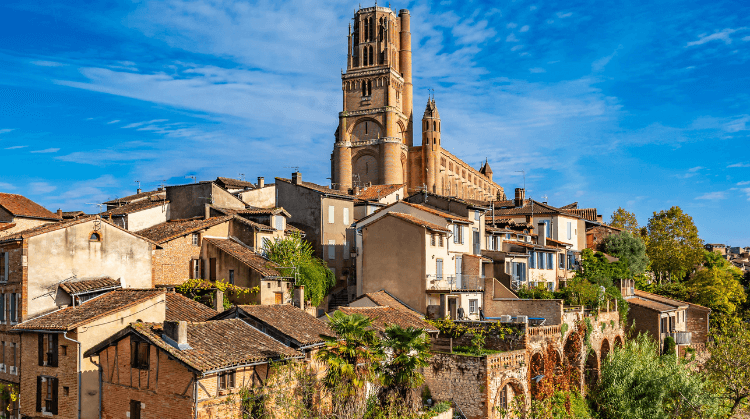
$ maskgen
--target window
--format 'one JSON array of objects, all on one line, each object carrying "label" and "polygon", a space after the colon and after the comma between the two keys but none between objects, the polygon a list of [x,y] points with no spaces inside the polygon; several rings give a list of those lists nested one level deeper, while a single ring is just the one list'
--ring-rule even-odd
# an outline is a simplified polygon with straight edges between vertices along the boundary
[{"label": "window", "polygon": [[333,206],[329,206],[328,209],[328,223],[330,224],[334,224],[335,222],[335,207]]},{"label": "window", "polygon": [[350,258],[350,244],[348,241],[344,241],[343,258],[347,260]]},{"label": "window", "polygon": [[567,240],[571,240],[572,238],[572,224],[571,222],[567,222]]},{"label": "window", "polygon": [[192,245],[197,246],[199,246],[199,233],[193,233],[192,236]]},{"label": "window", "polygon": [[545,225],[545,233],[547,238],[552,238],[551,235],[551,224],[550,220],[542,220],[542,221]]},{"label": "window", "polygon": [[552,253],[548,253],[547,256],[547,262],[546,269],[550,270],[554,268],[554,254]]},{"label": "window", "polygon": [[477,313],[478,304],[478,300],[476,299],[470,299],[469,302],[469,314],[473,314]]},{"label": "window", "polygon": [[13,324],[17,322],[17,311],[16,307],[17,303],[16,294],[9,294],[10,300],[10,323]]},{"label": "window", "polygon": [[99,233],[95,232],[93,232],[90,236],[90,241],[95,242],[97,242],[101,241],[101,237]]},{"label": "window", "polygon": [[546,269],[546,254],[541,252],[537,252],[536,254],[537,260],[537,268],[540,269]]},{"label": "window", "polygon": [[328,240],[328,259],[332,260],[335,259],[335,240]]},{"label": "window", "polygon": [[529,263],[529,267],[530,269],[534,269],[536,268],[535,259],[536,259],[535,256],[536,252],[532,252],[534,251],[530,252]]},{"label": "window", "polygon": [[[368,63],[368,51],[367,47],[364,47],[363,50],[363,65],[367,65]],[[366,93],[366,86],[367,85],[363,84],[363,96],[367,96]]]},{"label": "window", "polygon": [[434,233],[431,233],[430,236],[430,245],[434,247],[435,245],[436,247],[436,237]]},{"label": "window", "polygon": [[7,282],[9,275],[9,252],[4,252],[0,254],[0,282]]},{"label": "window", "polygon": [[0,324],[4,324],[6,321],[6,294],[2,293],[1,295],[0,293]]},{"label": "window", "polygon": [[141,419],[141,402],[136,400],[131,400],[130,403],[129,419]]},{"label": "window", "polygon": [[5,365],[6,362],[5,357],[5,349],[6,343],[7,342],[4,341],[0,342],[0,372],[7,372]]},{"label": "window", "polygon": [[19,374],[18,373],[17,368],[17,355],[16,351],[17,347],[17,343],[11,343],[11,367],[9,373],[15,375]]},{"label": "window", "polygon": [[399,201],[400,199],[400,195],[398,194],[396,194],[396,201]]},{"label": "window", "polygon": [[442,234],[438,234],[438,247],[444,247],[443,242],[443,236]]},{"label": "window", "polygon": [[234,270],[229,270],[229,283],[233,285],[235,284],[235,281]]},{"label": "window", "polygon": [[58,334],[48,334],[38,333],[38,362],[39,366],[58,367]]},{"label": "window", "polygon": [[511,235],[510,233],[506,233],[506,239],[509,240],[511,239]]},{"label": "window", "polygon": [[218,377],[219,381],[219,390],[225,390],[230,389],[235,387],[235,370],[231,370],[229,371],[221,372]]},{"label": "window", "polygon": [[475,211],[474,216],[475,214],[475,221],[480,221],[480,219],[481,215],[479,211]]},{"label": "window", "polygon": [[138,369],[149,369],[149,352],[150,346],[148,342],[134,340],[131,337],[131,367]]},{"label": "window", "polygon": [[463,234],[463,226],[462,226],[455,224],[453,225],[454,235],[454,243],[462,244],[464,243]]},{"label": "window", "polygon": [[349,213],[349,208],[344,208],[343,211],[343,221],[344,225],[348,225],[350,224]]},{"label": "window", "polygon": [[281,216],[275,216],[275,220],[276,230],[284,230],[284,218]]},{"label": "window", "polygon": [[562,254],[558,256],[559,262],[559,267],[560,269],[564,269],[565,267],[565,260]]},{"label": "window", "polygon": [[200,259],[193,259],[191,262],[192,268],[191,266],[192,278],[195,279],[200,278],[201,274],[200,273]]},{"label": "window", "polygon": [[667,333],[667,318],[665,317],[663,318],[661,318],[661,333]]}]

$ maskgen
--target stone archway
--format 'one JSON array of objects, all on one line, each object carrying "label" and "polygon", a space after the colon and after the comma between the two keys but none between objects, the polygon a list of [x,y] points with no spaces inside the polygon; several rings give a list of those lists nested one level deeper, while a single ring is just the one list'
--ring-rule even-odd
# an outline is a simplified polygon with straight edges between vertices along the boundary
[{"label": "stone archway", "polygon": [[623,341],[622,337],[618,335],[618,336],[615,337],[614,342],[614,346],[617,348],[622,348],[624,342]]},{"label": "stone archway", "polygon": [[378,153],[370,149],[363,149],[356,153],[352,158],[352,173],[353,181],[360,186],[367,184],[369,182],[375,184],[379,184],[379,170],[378,166],[379,158]]},{"label": "stone archway", "polygon": [[518,379],[509,379],[499,386],[494,398],[493,403],[489,417],[504,418],[511,418],[524,417],[528,401],[524,385]]},{"label": "stone archway", "polygon": [[600,352],[601,356],[601,362],[605,361],[604,360],[608,355],[611,349],[609,342],[606,338],[604,339],[603,339]]},{"label": "stone archway", "polygon": [[570,372],[570,384],[575,388],[581,389],[582,383],[582,369],[581,371],[583,341],[582,330],[580,326],[569,333],[563,348],[563,360]]},{"label": "stone archway", "polygon": [[587,356],[585,367],[585,377],[587,385],[591,387],[597,383],[599,378],[599,359],[595,351],[591,350]]},{"label": "stone archway", "polygon": [[540,375],[544,375],[545,371],[545,361],[543,353],[540,351],[536,351],[538,352],[533,353],[530,359],[529,370],[529,374],[530,380]]}]

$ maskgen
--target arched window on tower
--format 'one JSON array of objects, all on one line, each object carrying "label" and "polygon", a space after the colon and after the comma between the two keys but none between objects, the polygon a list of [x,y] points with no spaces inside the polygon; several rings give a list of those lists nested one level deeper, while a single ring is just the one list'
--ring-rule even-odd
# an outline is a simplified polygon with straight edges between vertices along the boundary
[{"label": "arched window on tower", "polygon": [[374,57],[373,50],[372,46],[369,46],[369,64],[372,65],[374,64]]},{"label": "arched window on tower", "polygon": [[370,19],[366,18],[364,20],[364,38],[365,42],[369,41],[369,20]]},{"label": "arched window on tower", "polygon": [[368,92],[367,96],[371,96],[372,94],[372,82],[368,80],[367,85]]},{"label": "arched window on tower", "polygon": [[375,29],[373,23],[373,17],[369,18],[369,27],[370,33],[369,38],[370,40],[374,40],[375,38]]},{"label": "arched window on tower", "polygon": [[433,130],[436,131],[436,122],[433,121]]},{"label": "arched window on tower", "polygon": [[363,60],[362,62],[363,66],[366,66],[368,62],[368,48],[366,47],[364,48],[363,49]]},{"label": "arched window on tower", "polygon": [[384,32],[385,30],[384,25],[384,21],[382,17],[381,16],[379,23],[379,41],[382,42],[384,38]]},{"label": "arched window on tower", "polygon": [[363,81],[362,84],[362,96],[367,96],[367,87],[366,82]]}]

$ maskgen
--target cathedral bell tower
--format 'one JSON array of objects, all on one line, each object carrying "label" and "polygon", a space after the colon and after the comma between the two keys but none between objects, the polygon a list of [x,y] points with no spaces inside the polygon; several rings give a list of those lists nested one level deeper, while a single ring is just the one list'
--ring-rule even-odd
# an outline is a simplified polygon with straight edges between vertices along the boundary
[{"label": "cathedral bell tower", "polygon": [[441,146],[440,135],[441,128],[440,126],[441,122],[438,110],[434,99],[428,99],[427,105],[422,120],[422,158],[424,170],[423,177],[425,186],[428,192],[437,193],[437,185],[441,174],[437,171],[440,169],[439,159]]},{"label": "cathedral bell tower", "polygon": [[334,188],[345,191],[353,187],[368,184],[403,184],[407,182],[409,166],[408,162],[409,148],[413,146],[412,109],[412,91],[410,15],[408,10],[400,10],[398,17],[390,8],[374,6],[360,9],[354,13],[353,21],[350,25],[348,38],[347,71],[342,74],[343,110],[339,114],[339,122],[332,158],[332,182]]}]

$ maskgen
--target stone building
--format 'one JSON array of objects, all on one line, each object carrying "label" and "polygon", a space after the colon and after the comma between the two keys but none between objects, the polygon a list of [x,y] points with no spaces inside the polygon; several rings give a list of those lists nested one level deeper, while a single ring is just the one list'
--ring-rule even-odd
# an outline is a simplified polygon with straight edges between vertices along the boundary
[{"label": "stone building", "polygon": [[[464,198],[489,199],[504,198],[503,188],[492,181],[492,171],[487,163],[477,170],[441,147],[441,121],[434,99],[429,99],[421,123],[417,124],[413,114],[412,52],[410,26],[410,14],[408,10],[400,10],[398,16],[389,8],[376,6],[358,9],[354,15],[354,24],[349,28],[346,72],[342,74],[343,109],[340,113],[332,157],[332,183],[337,190],[347,191],[353,187],[371,184],[405,184],[407,193],[422,189],[437,193]],[[421,135],[421,146],[414,145],[414,134],[417,127]]]},{"label": "stone building", "polygon": [[0,237],[11,234],[34,227],[59,221],[62,217],[62,213],[54,214],[40,205],[21,195],[5,193],[0,193]]}]

